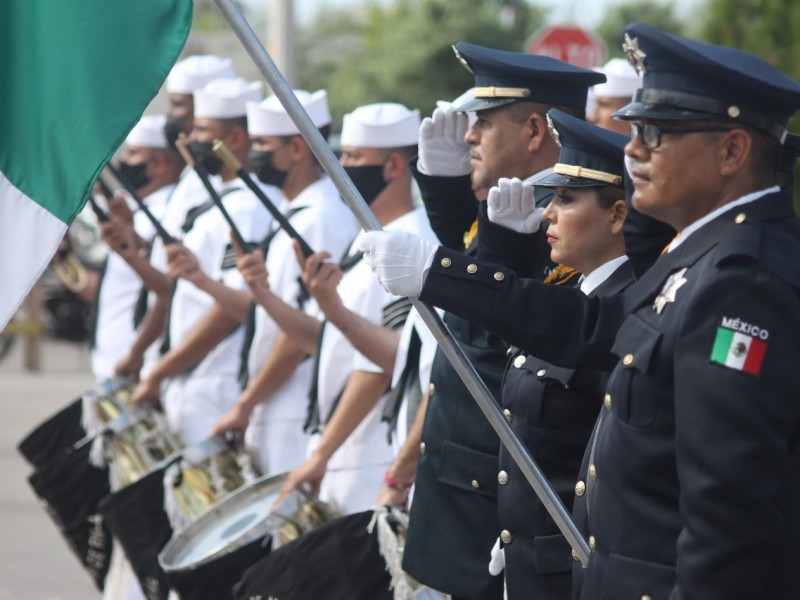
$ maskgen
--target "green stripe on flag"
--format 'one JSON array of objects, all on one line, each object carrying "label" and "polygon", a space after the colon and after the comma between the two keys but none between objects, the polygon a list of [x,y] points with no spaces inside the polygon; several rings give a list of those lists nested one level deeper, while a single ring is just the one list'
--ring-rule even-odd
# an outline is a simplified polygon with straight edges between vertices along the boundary
[{"label": "green stripe on flag", "polygon": [[0,29],[0,90],[3,106],[0,116],[0,169],[13,185],[63,222],[69,223],[82,208],[92,184],[104,165],[124,140],[160,87],[184,46],[191,25],[192,0],[5,0]]},{"label": "green stripe on flag", "polygon": [[734,334],[734,332],[728,329],[718,327],[714,344],[711,355],[711,360],[725,365],[728,356]]}]

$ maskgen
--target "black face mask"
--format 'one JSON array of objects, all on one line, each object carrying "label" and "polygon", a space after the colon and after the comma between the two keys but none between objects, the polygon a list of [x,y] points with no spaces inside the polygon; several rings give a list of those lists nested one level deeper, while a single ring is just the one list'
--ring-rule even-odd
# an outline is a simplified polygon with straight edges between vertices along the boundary
[{"label": "black face mask", "polygon": [[248,154],[248,158],[252,172],[257,176],[262,183],[282,188],[289,173],[278,169],[274,166],[273,159],[273,151],[260,151],[251,149]]},{"label": "black face mask", "polygon": [[166,117],[166,122],[164,126],[164,130],[165,136],[169,145],[174,148],[180,133],[184,131],[186,120],[184,117],[179,117],[170,115]]},{"label": "black face mask", "polygon": [[383,190],[388,183],[383,176],[383,164],[378,165],[353,166],[344,167],[344,169],[353,182],[357,190],[359,191],[367,205],[370,205]]},{"label": "black face mask", "polygon": [[146,172],[147,168],[147,163],[142,163],[134,165],[124,162],[119,162],[119,170],[123,178],[136,190],[140,189],[150,183],[150,179]]},{"label": "black face mask", "polygon": [[190,152],[198,163],[202,164],[210,175],[218,175],[223,165],[222,160],[213,152],[213,144],[209,142],[190,141],[188,145]]}]

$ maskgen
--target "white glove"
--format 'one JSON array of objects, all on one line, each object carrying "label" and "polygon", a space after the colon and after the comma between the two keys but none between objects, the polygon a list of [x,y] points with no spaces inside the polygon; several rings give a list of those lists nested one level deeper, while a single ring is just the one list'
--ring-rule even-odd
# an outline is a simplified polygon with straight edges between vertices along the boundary
[{"label": "white glove", "polygon": [[431,242],[417,235],[402,231],[383,231],[366,232],[359,241],[359,250],[364,253],[364,260],[371,268],[382,287],[391,294],[399,296],[416,297],[420,294],[426,276],[438,246]]},{"label": "white glove", "polygon": [[427,175],[440,176],[461,176],[469,174],[471,170],[470,161],[470,149],[463,139],[469,127],[468,118],[466,114],[447,109],[436,108],[431,117],[426,117],[421,123],[419,133],[419,155],[417,167],[420,172]]},{"label": "white glove", "polygon": [[498,538],[491,550],[491,558],[488,567],[489,572],[493,577],[498,575],[505,569],[505,561],[504,550],[500,546],[500,539]]},{"label": "white glove", "polygon": [[491,222],[520,233],[530,234],[538,231],[542,218],[543,209],[535,206],[533,186],[525,183],[517,178],[500,178],[497,185],[490,189],[487,200],[487,207],[488,217]]}]

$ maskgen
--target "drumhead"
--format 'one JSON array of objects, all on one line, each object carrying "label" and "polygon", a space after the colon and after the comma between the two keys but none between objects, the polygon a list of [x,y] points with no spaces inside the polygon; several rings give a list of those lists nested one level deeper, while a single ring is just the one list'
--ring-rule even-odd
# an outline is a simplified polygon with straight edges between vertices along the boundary
[{"label": "drumhead", "polygon": [[164,548],[159,556],[159,562],[164,571],[177,571],[195,568],[232,551],[256,539],[266,536],[270,530],[269,518],[287,474],[264,476],[237,490],[221,500],[179,532]]}]

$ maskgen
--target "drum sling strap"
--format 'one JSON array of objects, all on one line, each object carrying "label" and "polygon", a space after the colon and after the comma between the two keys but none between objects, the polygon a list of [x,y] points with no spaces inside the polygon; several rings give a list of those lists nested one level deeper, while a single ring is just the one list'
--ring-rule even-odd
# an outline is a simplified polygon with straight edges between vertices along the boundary
[{"label": "drum sling strap", "polygon": [[393,432],[396,432],[399,413],[406,390],[408,390],[408,418],[411,422],[420,404],[422,395],[419,378],[419,365],[421,345],[421,340],[415,327],[411,330],[405,365],[396,384],[390,391],[384,406],[381,420],[389,424],[387,435],[387,440],[391,445]]},{"label": "drum sling strap", "polygon": [[[248,363],[255,334],[256,320],[256,303],[251,303],[249,307],[245,323],[245,333],[241,351],[238,378],[239,383],[242,389],[246,387],[249,380],[249,372]],[[274,238],[282,229],[276,224],[260,245],[263,254],[266,259],[270,246]],[[298,281],[300,285],[300,289],[297,300],[299,309],[302,310],[309,295],[301,279],[298,276]],[[288,209],[284,214],[288,221],[296,214],[309,207],[307,206],[303,206]]]},{"label": "drum sling strap", "polygon": [[[323,337],[327,321],[323,321],[321,326],[319,338],[317,345],[317,352],[314,359],[311,382],[308,395],[307,414],[304,426],[304,431],[310,434],[317,433],[322,422],[321,419],[318,398],[318,394],[320,359]],[[340,261],[339,266],[345,274],[363,259],[363,253],[359,251],[349,255],[352,242]],[[344,391],[344,386],[337,395],[325,422],[329,420],[335,410]]]}]

